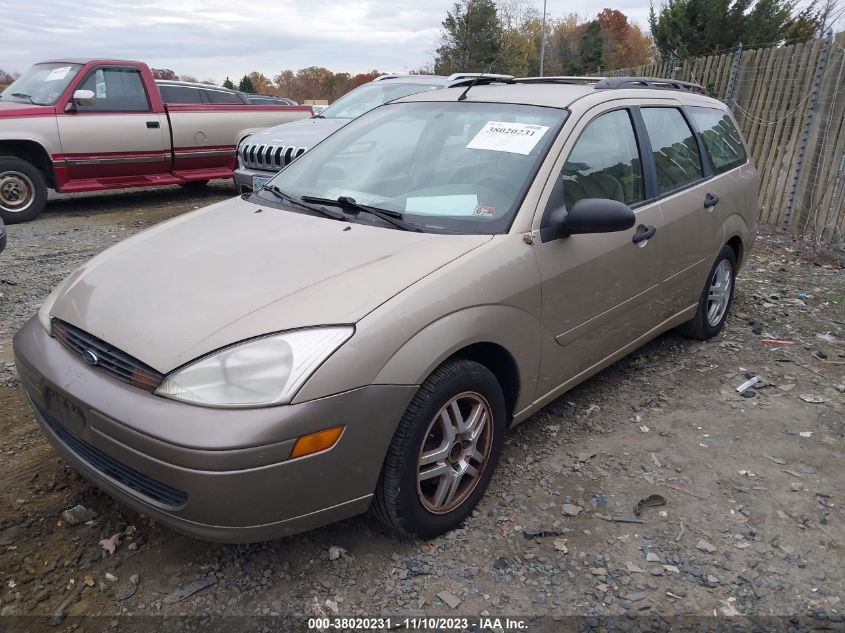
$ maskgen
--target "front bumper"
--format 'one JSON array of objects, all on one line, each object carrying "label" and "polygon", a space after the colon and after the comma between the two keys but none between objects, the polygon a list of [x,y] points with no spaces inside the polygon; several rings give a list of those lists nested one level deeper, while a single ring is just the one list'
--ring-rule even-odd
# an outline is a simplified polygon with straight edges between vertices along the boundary
[{"label": "front bumper", "polygon": [[[87,365],[47,334],[34,317],[14,336],[14,349],[18,371],[41,428],[55,448],[79,473],[123,503],[179,531],[208,540],[231,542],[258,541],[296,533],[367,511],[388,446],[398,421],[416,391],[416,386],[373,385],[299,404],[256,409],[212,409],[171,401],[117,381]],[[338,443],[328,451],[293,460],[288,457],[296,437],[338,424],[347,426]]]},{"label": "front bumper", "polygon": [[241,166],[240,161],[238,167],[234,173],[234,181],[239,194],[248,193],[253,191],[253,176],[258,176],[264,178],[269,178],[275,176],[278,172],[274,171],[251,169]]}]

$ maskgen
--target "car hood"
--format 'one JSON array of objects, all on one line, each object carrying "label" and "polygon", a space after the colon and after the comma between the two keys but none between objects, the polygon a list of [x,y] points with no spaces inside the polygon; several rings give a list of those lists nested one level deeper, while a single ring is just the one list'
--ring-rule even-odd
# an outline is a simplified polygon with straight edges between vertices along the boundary
[{"label": "car hood", "polygon": [[15,101],[0,99],[0,118],[9,118],[25,116],[45,116],[54,114],[54,108],[50,106],[31,104],[19,101]]},{"label": "car hood", "polygon": [[59,293],[50,314],[80,328],[165,373],[220,347],[270,333],[309,326],[353,323],[423,277],[491,239],[488,235],[452,235],[419,233],[346,222],[258,205],[236,197],[165,223],[109,248],[70,276]]},{"label": "car hood", "polygon": [[321,118],[306,118],[266,129],[249,136],[247,142],[252,145],[294,146],[292,147],[309,149],[337,130],[349,123],[351,119]]}]

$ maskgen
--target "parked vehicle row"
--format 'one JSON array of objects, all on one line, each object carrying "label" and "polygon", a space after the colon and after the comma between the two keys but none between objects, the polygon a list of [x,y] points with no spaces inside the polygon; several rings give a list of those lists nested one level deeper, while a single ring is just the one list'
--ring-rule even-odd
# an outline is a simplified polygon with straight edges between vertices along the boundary
[{"label": "parked vehicle row", "polygon": [[172,80],[155,80],[164,104],[184,103],[207,104],[243,104],[266,105],[298,105],[294,100],[273,95],[246,93],[209,84]]},{"label": "parked vehicle row", "polygon": [[[203,183],[211,179],[232,178],[236,162],[235,148],[240,140],[251,133],[284,122],[310,117],[313,112],[309,106],[218,101],[184,102],[164,100],[147,65],[134,61],[69,59],[36,64],[0,94],[0,180],[0,216],[8,223],[27,221],[39,215],[45,206],[48,188],[68,193],[134,187]],[[195,87],[162,83],[164,90],[199,90]],[[227,94],[231,91],[206,87],[202,95]]]},{"label": "parked vehicle row", "polygon": [[493,475],[506,431],[574,386],[671,327],[703,340],[721,331],[732,302],[736,274],[754,244],[758,178],[728,108],[689,84],[639,78],[608,78],[585,85],[567,78],[503,79],[476,78],[466,85],[417,92],[375,108],[342,126],[254,191],[160,224],[107,250],[66,278],[13,340],[16,365],[40,426],[59,454],[88,480],[145,515],[197,537],[225,541],[256,541],[289,534],[371,510],[396,532],[427,538],[455,528],[472,512]]},{"label": "parked vehicle row", "polygon": [[[423,75],[383,75],[349,92],[311,118],[269,128],[245,138],[238,146],[238,167],[235,171],[235,184],[242,194],[259,188],[277,172],[296,158],[353,119],[385,103],[411,94],[449,87],[466,85],[478,77],[480,73],[457,73],[449,76]],[[510,79],[510,75],[488,75],[487,78]]]}]

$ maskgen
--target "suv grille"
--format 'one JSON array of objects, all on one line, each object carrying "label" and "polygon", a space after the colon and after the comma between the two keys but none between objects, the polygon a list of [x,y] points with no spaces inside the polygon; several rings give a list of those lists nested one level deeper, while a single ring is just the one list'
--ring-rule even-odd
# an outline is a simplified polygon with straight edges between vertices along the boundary
[{"label": "suv grille", "polygon": [[[164,377],[161,373],[103,341],[89,334],[78,328],[58,319],[52,319],[52,333],[54,337],[88,364],[101,369],[116,379],[139,388],[152,392],[158,387]],[[90,362],[89,357],[97,362]]]},{"label": "suv grille", "polygon": [[162,504],[170,506],[182,506],[187,500],[188,496],[185,492],[153,479],[115,459],[92,445],[78,438],[67,429],[57,420],[41,408],[37,407],[39,413],[59,439],[74,453],[83,461],[102,473],[133,490]]},{"label": "suv grille", "polygon": [[307,148],[302,147],[298,148],[293,146],[280,146],[260,144],[250,144],[246,143],[241,146],[240,150],[240,157],[242,162],[245,167],[264,170],[278,171],[306,152]]}]

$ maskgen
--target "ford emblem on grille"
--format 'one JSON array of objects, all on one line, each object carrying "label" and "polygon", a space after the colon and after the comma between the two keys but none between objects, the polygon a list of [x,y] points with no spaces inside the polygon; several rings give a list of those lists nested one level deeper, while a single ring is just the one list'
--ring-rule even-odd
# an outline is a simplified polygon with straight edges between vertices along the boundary
[{"label": "ford emblem on grille", "polygon": [[97,365],[99,362],[99,358],[93,351],[85,349],[82,353],[82,357],[85,362],[90,365]]}]

